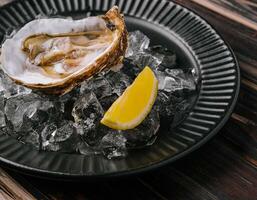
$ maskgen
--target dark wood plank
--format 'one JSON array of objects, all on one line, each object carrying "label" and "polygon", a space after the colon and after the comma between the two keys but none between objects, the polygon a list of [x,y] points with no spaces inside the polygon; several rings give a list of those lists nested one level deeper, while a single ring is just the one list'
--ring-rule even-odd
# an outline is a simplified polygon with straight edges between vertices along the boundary
[{"label": "dark wood plank", "polygon": [[[164,195],[164,194],[170,197],[175,197],[179,199],[240,199],[257,199],[257,176],[256,165],[248,162],[252,162],[252,160],[256,160],[256,152],[252,151],[251,148],[256,148],[256,144],[249,147],[241,144],[236,144],[226,139],[230,137],[228,134],[236,134],[240,131],[242,135],[247,134],[242,130],[235,131],[230,129],[230,126],[226,126],[222,132],[213,140],[196,152],[166,169],[151,174],[143,178],[150,185]],[[254,153],[252,158],[248,159],[249,151]],[[227,129],[231,130],[231,133],[227,133]]]},{"label": "dark wood plank", "polygon": [[31,200],[35,200],[37,199],[33,196],[16,181],[11,177],[3,170],[0,167],[0,199],[3,200],[7,200],[12,199],[10,200],[22,199]]},{"label": "dark wood plank", "polygon": [[255,168],[251,166],[245,161],[243,156],[237,154],[237,151],[234,151],[234,146],[230,144],[225,140],[221,138],[215,138],[209,145],[206,152],[201,151],[199,154],[199,158],[194,159],[190,158],[188,163],[176,164],[176,168],[183,171],[185,174],[193,179],[205,188],[214,193],[221,199],[255,199],[257,192],[257,185],[256,174],[257,172]]},{"label": "dark wood plank", "polygon": [[[253,23],[251,24],[257,25],[254,23],[257,23],[256,15],[257,9],[257,1],[255,0],[229,0],[231,1],[225,0],[213,0],[209,2],[215,3],[213,7],[214,9],[218,9],[215,7],[220,6],[221,8],[225,8],[231,11],[234,15],[238,16],[238,18],[234,18],[234,20],[238,20],[240,24],[240,18],[242,21],[242,16],[244,20],[249,21],[248,23]],[[206,2],[205,1],[201,1],[204,2],[206,5]],[[223,13],[218,13],[221,14],[225,14]]]},{"label": "dark wood plank", "polygon": [[141,182],[138,177],[126,178],[118,179],[104,180],[95,182],[91,182],[87,181],[77,183],[61,182],[42,180],[25,176],[23,176],[33,184],[33,187],[40,188],[41,192],[47,195],[48,198],[53,199],[98,199],[131,199],[144,199],[155,200],[159,199],[164,200],[168,200],[159,193]]}]

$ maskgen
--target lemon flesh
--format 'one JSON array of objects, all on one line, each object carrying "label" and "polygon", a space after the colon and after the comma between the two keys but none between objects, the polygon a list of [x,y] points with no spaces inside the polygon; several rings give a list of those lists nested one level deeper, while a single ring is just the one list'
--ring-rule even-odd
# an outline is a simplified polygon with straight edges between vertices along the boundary
[{"label": "lemon flesh", "polygon": [[146,66],[140,73],[136,78],[132,84],[128,87],[126,89],[123,93],[111,106],[105,114],[101,121],[101,123],[111,128],[119,130],[123,130],[132,129],[139,125],[147,116],[151,110],[156,98],[158,89],[158,81],[153,72],[150,68]]}]

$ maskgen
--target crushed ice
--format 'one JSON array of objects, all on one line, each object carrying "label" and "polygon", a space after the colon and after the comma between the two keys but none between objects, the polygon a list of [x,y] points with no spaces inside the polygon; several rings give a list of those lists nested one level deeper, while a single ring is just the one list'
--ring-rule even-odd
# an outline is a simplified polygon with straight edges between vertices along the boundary
[{"label": "crushed ice", "polygon": [[[175,53],[166,49],[161,46],[150,46],[150,41],[148,37],[139,31],[129,33],[129,45],[123,67],[120,71],[115,72],[111,70],[103,72],[95,77],[83,82],[80,87],[76,88],[69,93],[58,97],[42,94],[12,82],[1,70],[0,73],[0,134],[7,134],[16,138],[21,142],[41,150],[53,151],[72,152],[77,152],[86,155],[101,154],[110,159],[114,157],[122,157],[126,155],[128,149],[142,147],[153,144],[157,136],[161,121],[167,122],[173,127],[180,123],[185,115],[189,110],[192,103],[192,97],[196,88],[197,75],[195,69],[189,68],[183,70],[177,66]],[[159,90],[156,102],[152,110],[145,120],[136,128],[132,130],[122,131],[113,130],[104,126],[99,123],[104,113],[110,106],[132,82],[136,76],[146,65],[150,66],[154,71],[159,81]]]}]

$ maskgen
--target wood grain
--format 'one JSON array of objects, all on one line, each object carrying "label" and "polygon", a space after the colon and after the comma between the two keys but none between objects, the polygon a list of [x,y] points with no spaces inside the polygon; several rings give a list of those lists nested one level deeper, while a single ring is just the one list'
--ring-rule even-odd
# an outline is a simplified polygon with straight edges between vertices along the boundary
[{"label": "wood grain", "polygon": [[0,6],[2,6],[6,4],[11,2],[13,0],[0,0]]},{"label": "wood grain", "polygon": [[33,196],[18,183],[5,172],[0,168],[0,199],[3,200],[14,200],[18,199],[23,200],[37,200]]},{"label": "wood grain", "polygon": [[220,15],[230,19],[230,20],[235,22],[241,25],[251,29],[257,31],[257,23],[253,17],[249,18],[249,14],[247,12],[247,15],[242,15],[242,7],[247,8],[249,9],[246,9],[251,11],[251,7],[250,9],[245,5],[249,5],[250,2],[254,7],[254,2],[245,1],[240,0],[224,1],[216,1],[218,0],[210,1],[193,0],[191,1],[197,4],[215,12]]}]

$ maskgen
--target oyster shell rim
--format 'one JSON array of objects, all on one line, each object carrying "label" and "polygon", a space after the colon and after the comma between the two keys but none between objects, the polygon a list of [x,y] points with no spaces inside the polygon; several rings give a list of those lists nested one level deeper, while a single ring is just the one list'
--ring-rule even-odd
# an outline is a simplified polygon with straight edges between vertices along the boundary
[{"label": "oyster shell rim", "polygon": [[64,78],[59,81],[52,83],[45,84],[39,83],[25,83],[18,79],[13,77],[6,72],[2,66],[2,70],[16,83],[24,86],[29,88],[39,90],[49,94],[54,94],[61,95],[66,93],[70,91],[75,87],[85,80],[100,72],[106,68],[111,68],[111,67],[121,63],[123,61],[124,57],[128,44],[128,34],[125,23],[123,15],[119,12],[119,8],[117,6],[113,6],[110,10],[105,13],[107,14],[100,16],[96,16],[103,19],[106,23],[115,24],[117,31],[117,39],[113,41],[112,45],[108,51],[104,53],[92,63],[85,68],[80,71],[80,73],[74,74],[74,73]]}]

